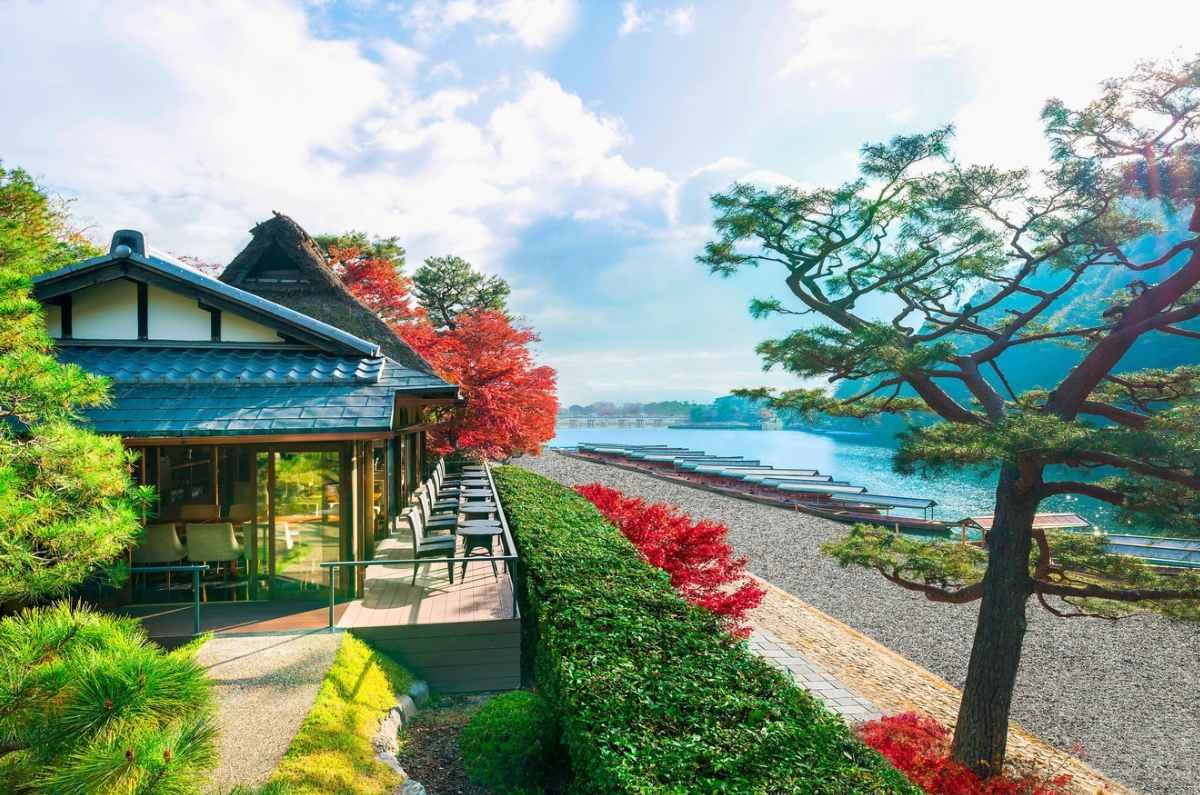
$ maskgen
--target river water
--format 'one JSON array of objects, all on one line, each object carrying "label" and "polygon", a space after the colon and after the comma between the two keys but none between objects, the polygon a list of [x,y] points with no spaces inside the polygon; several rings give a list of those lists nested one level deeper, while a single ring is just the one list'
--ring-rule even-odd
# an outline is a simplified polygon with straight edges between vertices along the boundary
[{"label": "river water", "polygon": [[[932,516],[943,521],[956,521],[967,516],[993,513],[995,477],[964,470],[933,479],[896,474],[891,468],[894,446],[878,435],[845,433],[812,433],[801,431],[768,431],[601,427],[597,428],[559,428],[551,446],[572,446],[582,442],[608,442],[632,444],[662,444],[699,450],[712,454],[744,457],[777,467],[813,468],[840,480],[867,487],[869,493],[930,498],[938,502]],[[1044,501],[1041,511],[1075,511],[1106,531],[1153,532],[1150,528],[1121,526],[1109,506],[1087,498],[1064,496]]]}]

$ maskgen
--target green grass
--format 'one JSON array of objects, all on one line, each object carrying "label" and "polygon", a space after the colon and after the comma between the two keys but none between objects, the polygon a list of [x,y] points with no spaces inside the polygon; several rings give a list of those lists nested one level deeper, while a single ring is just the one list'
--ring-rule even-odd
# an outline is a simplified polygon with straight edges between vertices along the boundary
[{"label": "green grass", "polygon": [[709,793],[858,795],[919,792],[885,760],[858,740],[839,718],[721,629],[716,616],[690,605],[676,594],[666,575],[643,561],[633,546],[584,499],[562,485],[512,466],[496,470],[500,493],[522,557],[522,609],[537,684],[557,712],[574,774],[573,791],[592,793]]},{"label": "green grass", "polygon": [[401,782],[400,777],[376,759],[370,741],[384,715],[407,690],[414,679],[405,669],[351,634],[345,633],[331,669],[322,684],[314,704],[271,779],[257,790],[238,789],[234,795],[383,795],[392,793]]}]

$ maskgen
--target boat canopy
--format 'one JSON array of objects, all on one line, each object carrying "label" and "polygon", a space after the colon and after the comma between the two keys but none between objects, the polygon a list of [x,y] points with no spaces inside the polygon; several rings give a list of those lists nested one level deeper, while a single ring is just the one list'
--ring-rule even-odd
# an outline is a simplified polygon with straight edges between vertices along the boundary
[{"label": "boat canopy", "polygon": [[1145,560],[1152,565],[1191,568],[1200,568],[1200,540],[1176,538],[1115,534],[1107,536],[1109,551],[1117,554],[1134,555]]},{"label": "boat canopy", "polygon": [[828,475],[775,475],[756,474],[752,475],[741,475],[733,476],[745,482],[759,484],[771,484],[783,482],[811,482],[815,483],[826,482],[834,482],[832,476]]},{"label": "boat canopy", "polygon": [[808,483],[782,482],[769,484],[780,491],[793,492],[834,494],[838,493],[849,494],[859,494],[867,492],[865,487],[831,483]]},{"label": "boat canopy", "polygon": [[[1034,515],[1033,528],[1046,530],[1061,529],[1073,529],[1090,527],[1091,523],[1076,513],[1038,513]],[[968,517],[966,521],[984,530],[990,530],[994,522],[994,515]]]},{"label": "boat canopy", "polygon": [[836,494],[831,497],[834,501],[858,504],[884,506],[901,508],[928,509],[937,505],[936,501],[929,499],[871,494],[846,495]]}]

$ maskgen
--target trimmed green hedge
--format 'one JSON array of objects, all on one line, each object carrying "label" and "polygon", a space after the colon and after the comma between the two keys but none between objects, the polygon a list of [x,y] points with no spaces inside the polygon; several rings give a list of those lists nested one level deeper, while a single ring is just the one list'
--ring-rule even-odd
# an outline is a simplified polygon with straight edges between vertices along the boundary
[{"label": "trimmed green hedge", "polygon": [[512,466],[496,469],[497,484],[523,560],[522,597],[525,621],[532,621],[534,670],[538,685],[559,711],[565,746],[571,756],[575,791],[593,793],[824,793],[846,795],[865,793],[919,793],[892,766],[854,737],[840,719],[721,630],[715,617],[677,597],[664,573],[643,562],[633,546],[584,499],[562,485]]}]

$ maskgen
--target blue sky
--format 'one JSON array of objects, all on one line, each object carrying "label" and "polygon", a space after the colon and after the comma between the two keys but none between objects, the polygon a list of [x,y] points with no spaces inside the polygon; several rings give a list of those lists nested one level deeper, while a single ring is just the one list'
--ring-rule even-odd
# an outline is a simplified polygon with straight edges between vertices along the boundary
[{"label": "blue sky", "polygon": [[1097,5],[1015,1],[988,8],[953,2],[595,2],[572,0],[254,1],[181,4],[8,2],[1,4],[0,105],[10,112],[0,128],[0,160],[25,167],[66,198],[99,240],[121,227],[141,227],[156,247],[224,263],[248,240],[247,229],[276,210],[290,214],[314,234],[351,228],[402,238],[414,263],[429,255],[456,253],[512,282],[514,308],[542,333],[539,356],[559,370],[563,402],[712,398],[733,386],[793,383],[787,376],[761,373],[752,347],[788,324],[750,320],[748,299],[778,291],[782,276],[766,270],[722,282],[692,261],[710,235],[707,196],[736,180],[820,186],[850,178],[860,144],[953,121],[959,128],[957,151],[966,160],[1037,166],[1044,158],[1036,112],[1049,95],[1081,103],[1101,79],[1124,72],[1140,58],[1183,53],[1200,12],[1188,4],[1162,5],[1151,36]]}]

